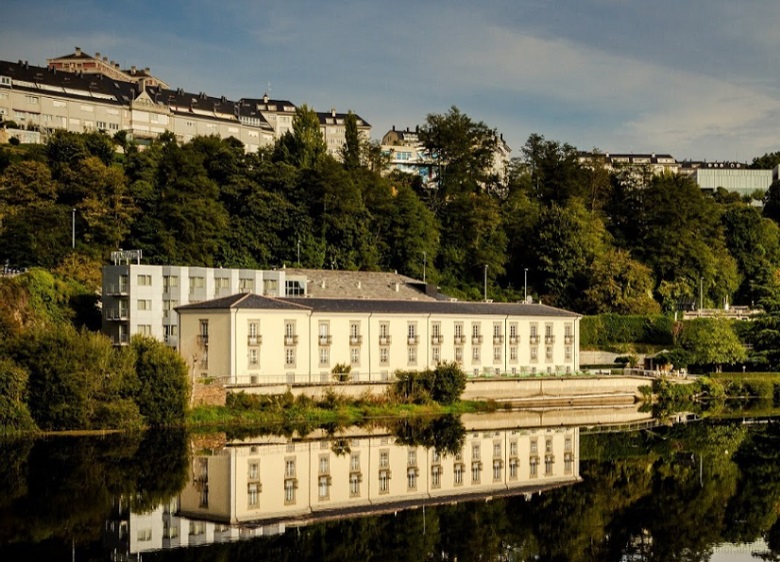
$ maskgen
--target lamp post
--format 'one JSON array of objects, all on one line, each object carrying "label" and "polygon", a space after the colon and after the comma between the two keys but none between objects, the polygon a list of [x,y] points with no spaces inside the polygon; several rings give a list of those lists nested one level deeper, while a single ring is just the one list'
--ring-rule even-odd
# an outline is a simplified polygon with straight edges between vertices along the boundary
[{"label": "lamp post", "polygon": [[74,207],[72,210],[72,248],[75,249],[75,226],[76,214],[76,210]]},{"label": "lamp post", "polygon": [[427,259],[427,255],[425,251],[423,251],[423,281],[425,284],[426,280],[426,271]]},{"label": "lamp post", "polygon": [[524,302],[527,303],[527,278],[528,268],[524,268]]},{"label": "lamp post", "polygon": [[700,277],[700,312],[703,308],[703,277]]},{"label": "lamp post", "polygon": [[488,266],[486,263],[484,266],[484,300],[487,301],[487,274]]}]

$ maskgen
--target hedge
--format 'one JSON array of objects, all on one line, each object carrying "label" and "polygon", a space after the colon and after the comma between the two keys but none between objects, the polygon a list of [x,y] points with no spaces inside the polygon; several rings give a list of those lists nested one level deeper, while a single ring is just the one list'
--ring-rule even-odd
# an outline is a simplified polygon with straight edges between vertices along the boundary
[{"label": "hedge", "polygon": [[580,330],[581,346],[586,347],[598,347],[620,343],[638,343],[660,345],[673,345],[673,331],[674,321],[672,317],[661,315],[621,315],[609,313],[600,315],[583,317],[580,323]]}]

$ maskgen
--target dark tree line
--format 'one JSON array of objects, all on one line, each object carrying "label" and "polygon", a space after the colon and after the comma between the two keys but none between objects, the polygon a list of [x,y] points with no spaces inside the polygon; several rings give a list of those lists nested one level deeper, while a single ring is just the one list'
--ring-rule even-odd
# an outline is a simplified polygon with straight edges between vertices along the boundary
[{"label": "dark tree line", "polygon": [[596,160],[583,163],[573,146],[532,134],[505,171],[496,166],[497,131],[452,108],[446,113],[429,115],[420,133],[435,176],[427,187],[413,175],[382,173],[384,157],[378,147],[360,137],[352,114],[348,116],[341,162],[328,156],[315,113],[304,105],[296,113],[292,130],[272,146],[250,154],[233,138],[200,137],[182,145],[169,133],[142,148],[119,135],[115,140],[98,133],[55,133],[44,147],[5,148],[0,157],[0,264],[54,268],[73,256],[71,228],[76,224],[75,253],[99,265],[116,248],[140,248],[148,262],[265,269],[284,265],[355,270],[394,270],[431,281],[459,297],[481,298],[486,274],[491,298],[504,301],[522,298],[527,279],[529,293],[548,303],[587,313],[651,313],[669,311],[703,297],[704,304],[755,303],[776,297],[780,263],[779,188],[769,189],[765,214],[739,197],[721,190],[714,194],[703,193],[691,179],[678,175],[655,175],[639,168],[608,170]]}]

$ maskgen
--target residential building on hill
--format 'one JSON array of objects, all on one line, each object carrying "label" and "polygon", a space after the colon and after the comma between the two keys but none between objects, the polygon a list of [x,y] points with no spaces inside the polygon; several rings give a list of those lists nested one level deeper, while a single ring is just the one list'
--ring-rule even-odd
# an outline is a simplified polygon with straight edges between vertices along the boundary
[{"label": "residential building on hill", "polygon": [[680,172],[690,176],[704,190],[713,191],[720,187],[743,196],[749,196],[758,192],[766,191],[777,176],[778,168],[771,170],[750,169],[748,164],[736,162],[717,162],[683,161]]},{"label": "residential building on hill", "polygon": [[580,152],[578,159],[581,164],[590,165],[599,163],[609,170],[627,169],[639,174],[650,176],[665,173],[677,173],[680,169],[680,164],[671,154],[641,153],[642,154],[624,153]]},{"label": "residential building on hill", "polygon": [[348,365],[353,381],[387,381],[396,370],[421,370],[434,367],[442,362],[457,362],[469,376],[574,373],[579,370],[579,314],[539,304],[520,303],[458,302],[430,300],[386,300],[343,298],[299,298],[262,296],[249,292],[178,307],[179,351],[187,362],[193,379],[216,378],[228,385],[328,382],[333,380],[333,371]]},{"label": "residential building on hill", "polygon": [[[1,141],[14,137],[24,142],[45,142],[48,135],[57,130],[76,132],[101,131],[111,135],[124,130],[129,138],[143,144],[170,130],[180,142],[187,142],[198,136],[216,135],[222,138],[233,137],[242,142],[249,153],[270,145],[291,129],[296,106],[287,100],[272,100],[266,94],[261,98],[245,98],[235,101],[209,95],[204,92],[192,93],[170,88],[164,81],[152,75],[149,68],[124,70],[116,63],[97,53],[94,57],[77,48],[73,53],[48,60],[48,67],[34,66],[22,61],[14,62],[0,61],[0,122],[14,122],[16,127],[6,127]],[[323,136],[330,154],[339,159],[345,140],[344,115],[333,111],[319,114]],[[358,129],[366,139],[370,133],[370,124],[358,116]]]}]

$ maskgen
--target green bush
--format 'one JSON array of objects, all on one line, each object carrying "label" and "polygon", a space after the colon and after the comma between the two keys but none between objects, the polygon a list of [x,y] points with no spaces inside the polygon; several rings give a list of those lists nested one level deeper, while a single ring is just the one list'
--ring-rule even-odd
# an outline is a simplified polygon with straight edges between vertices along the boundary
[{"label": "green bush", "polygon": [[459,399],[465,389],[467,377],[456,363],[446,363],[438,365],[434,370],[428,369],[424,371],[400,371],[396,373],[397,380],[393,388],[394,398],[401,401],[422,404],[432,401],[445,405],[451,404]]},{"label": "green bush", "polygon": [[27,389],[28,375],[26,371],[9,359],[0,359],[0,434],[12,432],[30,431],[37,429],[27,405]]},{"label": "green bush", "polygon": [[661,315],[621,315],[609,313],[600,315],[583,317],[580,323],[580,338],[582,347],[601,347],[621,343],[639,343],[655,345],[673,345],[673,321],[672,317]]},{"label": "green bush", "polygon": [[139,387],[135,396],[140,412],[149,426],[167,426],[183,424],[188,407],[190,386],[187,366],[182,357],[173,349],[153,338],[136,335],[132,338],[130,348],[135,360],[135,371],[138,379]]}]

